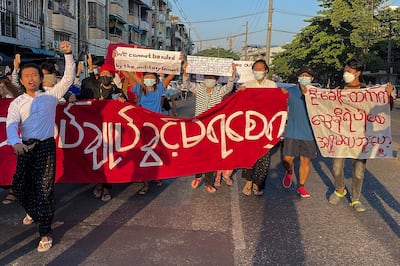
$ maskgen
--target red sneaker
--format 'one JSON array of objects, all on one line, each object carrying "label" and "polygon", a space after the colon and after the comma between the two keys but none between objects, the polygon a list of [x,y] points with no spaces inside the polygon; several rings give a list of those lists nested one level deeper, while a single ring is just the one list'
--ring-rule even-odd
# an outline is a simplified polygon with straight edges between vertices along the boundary
[{"label": "red sneaker", "polygon": [[309,192],[302,186],[299,186],[297,189],[297,193],[298,193],[300,197],[305,198],[309,198],[310,196]]},{"label": "red sneaker", "polygon": [[292,169],[292,174],[288,174],[290,173],[287,171],[283,179],[282,183],[284,188],[290,188],[292,184],[293,171]]}]

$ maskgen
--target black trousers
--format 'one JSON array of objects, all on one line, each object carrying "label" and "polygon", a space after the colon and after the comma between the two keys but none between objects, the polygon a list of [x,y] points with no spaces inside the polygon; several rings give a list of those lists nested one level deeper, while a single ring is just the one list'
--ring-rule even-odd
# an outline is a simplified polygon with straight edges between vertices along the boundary
[{"label": "black trousers", "polygon": [[22,155],[19,155],[17,159],[17,166],[16,171],[13,177],[13,182],[12,187],[15,195],[21,205],[25,210],[33,219],[38,225],[40,237],[49,235],[52,231],[51,226],[55,210],[55,204],[54,187],[55,179],[56,157],[56,146],[54,138],[50,138],[43,141],[35,140],[24,141],[24,144],[29,145],[35,142],[35,147],[30,151]]},{"label": "black trousers", "polygon": [[265,183],[268,172],[270,165],[270,158],[271,160],[270,152],[268,152],[260,158],[256,162],[251,169],[243,169],[242,172],[242,177],[246,179],[248,181],[253,181],[254,185],[255,183],[259,189],[262,190],[265,188]]}]

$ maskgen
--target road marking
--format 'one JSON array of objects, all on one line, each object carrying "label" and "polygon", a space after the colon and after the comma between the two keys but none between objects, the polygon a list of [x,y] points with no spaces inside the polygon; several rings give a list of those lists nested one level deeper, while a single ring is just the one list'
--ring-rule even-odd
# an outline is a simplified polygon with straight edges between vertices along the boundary
[{"label": "road marking", "polygon": [[240,209],[239,198],[239,193],[237,177],[241,171],[237,171],[234,175],[233,177],[234,177],[233,187],[231,190],[231,205],[232,227],[232,234],[234,246],[235,250],[242,250],[246,249],[246,243],[244,238],[244,234],[243,225],[241,217],[242,217]]}]

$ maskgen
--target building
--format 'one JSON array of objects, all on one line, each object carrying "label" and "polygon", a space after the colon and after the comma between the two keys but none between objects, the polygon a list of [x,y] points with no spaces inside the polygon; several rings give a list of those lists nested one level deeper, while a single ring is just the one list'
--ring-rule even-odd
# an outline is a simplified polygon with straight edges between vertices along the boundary
[{"label": "building", "polygon": [[[247,47],[243,47],[242,51],[241,52],[240,60],[245,60],[254,61],[260,59],[265,59],[266,55],[266,46],[264,45],[248,45]],[[268,63],[268,65],[272,65],[273,57],[284,50],[281,46],[271,46],[270,51],[270,59]]]},{"label": "building", "polygon": [[98,57],[105,57],[109,43],[128,43],[136,46],[154,49],[180,51],[186,54],[191,54],[193,49],[188,31],[184,24],[179,24],[179,18],[172,15],[171,5],[168,0],[28,0],[0,0],[0,67],[12,66],[13,57],[17,53],[21,54],[22,61],[40,61],[61,58],[58,53],[60,41],[67,40],[71,42],[75,56],[81,60],[87,52]]}]

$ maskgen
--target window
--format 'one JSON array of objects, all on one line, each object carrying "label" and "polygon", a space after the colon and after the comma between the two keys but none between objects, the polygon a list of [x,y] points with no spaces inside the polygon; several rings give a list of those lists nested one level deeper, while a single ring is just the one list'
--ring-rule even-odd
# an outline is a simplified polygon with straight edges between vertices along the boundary
[{"label": "window", "polygon": [[88,5],[88,9],[89,19],[88,26],[92,28],[98,28],[102,30],[105,30],[105,7],[98,4],[99,3],[93,2],[89,2]]},{"label": "window", "polygon": [[0,0],[0,35],[5,36],[16,38],[16,33],[17,29],[16,24],[16,11],[13,2],[8,1],[4,0]]},{"label": "window", "polygon": [[39,4],[39,0],[32,0],[28,1],[24,0],[20,0],[19,2],[20,8],[20,23],[37,27],[39,27],[39,10],[40,12]]}]

